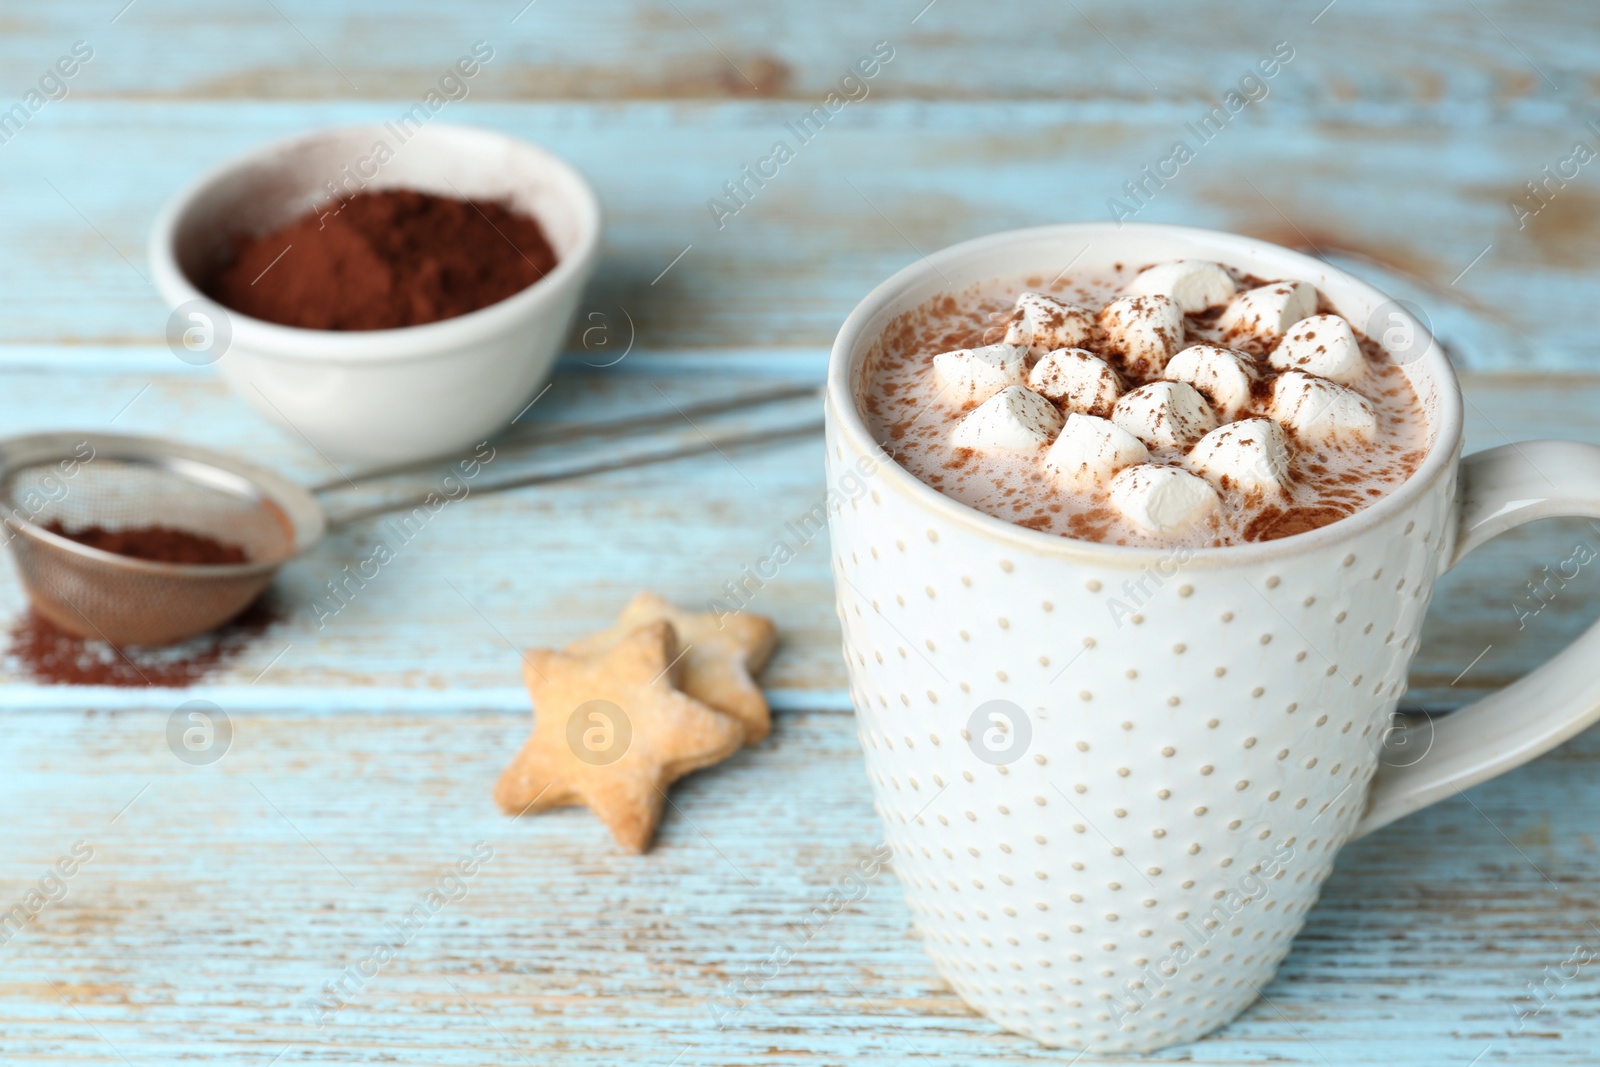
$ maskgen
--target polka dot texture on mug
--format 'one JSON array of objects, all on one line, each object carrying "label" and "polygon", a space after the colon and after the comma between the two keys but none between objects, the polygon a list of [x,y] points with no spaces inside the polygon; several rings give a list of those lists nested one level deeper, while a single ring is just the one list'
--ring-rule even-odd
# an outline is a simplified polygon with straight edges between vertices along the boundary
[{"label": "polka dot texture on mug", "polygon": [[[1005,1027],[1053,1045],[1119,1054],[1193,1039],[1230,1019],[1271,979],[1363,808],[1389,711],[1399,696],[1431,590],[1450,486],[1440,484],[1382,525],[1330,547],[1250,568],[1185,565],[1156,557],[1123,567],[1072,544],[1040,551],[1032,539],[924,507],[903,488],[866,479],[870,490],[844,502],[830,518],[838,611],[868,775],[915,921],[940,972],[969,1003]],[[830,435],[829,468],[846,470],[857,461]]]}]

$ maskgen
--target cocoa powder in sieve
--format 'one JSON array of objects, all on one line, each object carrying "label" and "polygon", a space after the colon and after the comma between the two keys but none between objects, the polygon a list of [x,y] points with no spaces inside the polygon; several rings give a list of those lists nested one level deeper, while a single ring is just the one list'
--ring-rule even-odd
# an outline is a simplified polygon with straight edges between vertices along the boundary
[{"label": "cocoa powder in sieve", "polygon": [[43,526],[48,531],[89,547],[141,560],[192,565],[222,565],[248,562],[248,556],[241,547],[208,536],[158,524],[145,526],[111,529],[95,525],[75,529],[67,527],[57,519]]},{"label": "cocoa powder in sieve", "polygon": [[359,193],[324,210],[310,212],[278,230],[236,241],[232,260],[208,278],[194,279],[209,296],[230,309],[280,325],[323,330],[377,330],[424,324],[469,313],[504,299],[542,279],[558,261],[538,221],[501,203],[455,199],[409,190]]}]

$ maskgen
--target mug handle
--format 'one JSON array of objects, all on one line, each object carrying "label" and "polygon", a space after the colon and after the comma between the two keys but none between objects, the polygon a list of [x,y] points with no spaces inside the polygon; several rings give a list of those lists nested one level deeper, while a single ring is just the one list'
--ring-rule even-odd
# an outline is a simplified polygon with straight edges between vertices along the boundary
[{"label": "mug handle", "polygon": [[[1351,835],[1353,840],[1542,755],[1600,719],[1600,626],[1598,622],[1551,660],[1510,685],[1452,713],[1435,723],[1433,744],[1426,757],[1409,766],[1382,766],[1373,781],[1367,811]],[[1505,445],[1479,452],[1462,459],[1457,494],[1459,519],[1456,546],[1442,570],[1450,569],[1474,549],[1506,531],[1535,520],[1560,516],[1600,517],[1600,446],[1572,441],[1539,441]]]}]

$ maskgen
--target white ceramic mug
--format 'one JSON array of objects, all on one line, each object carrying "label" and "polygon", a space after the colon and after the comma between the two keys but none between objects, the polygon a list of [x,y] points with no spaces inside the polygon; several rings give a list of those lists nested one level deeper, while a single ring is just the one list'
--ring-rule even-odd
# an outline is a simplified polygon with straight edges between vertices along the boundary
[{"label": "white ceramic mug", "polygon": [[[1316,259],[1239,236],[1169,226],[1082,224],[1007,232],[945,249],[902,271],[870,294],[846,320],[832,351],[827,400],[829,477],[870,470],[869,489],[834,512],[830,525],[838,610],[867,769],[909,906],[937,968],[968,1003],[1006,1028],[1054,1045],[1110,1052],[1150,1050],[1194,1039],[1236,1017],[1271,979],[1345,842],[1538,756],[1600,717],[1597,630],[1518,683],[1442,720],[1424,758],[1380,759],[1437,576],[1493,535],[1554,514],[1600,516],[1600,447],[1572,442],[1521,443],[1462,458],[1462,399],[1447,358],[1421,326],[1379,292]],[[1360,328],[1377,317],[1412,337],[1400,361],[1428,414],[1431,449],[1409,481],[1361,512],[1311,532],[1263,543],[1186,551],[1077,541],[1019,527],[970,508],[925,485],[887,458],[859,411],[863,361],[891,319],[931,298],[981,281],[1181,258],[1221,261],[1263,277],[1308,280]]]},{"label": "white ceramic mug", "polygon": [[[546,150],[494,130],[437,123],[407,131],[392,124],[330,128],[276,143],[227,161],[176,195],[160,213],[151,231],[150,260],[155,283],[173,309],[167,339],[178,357],[197,364],[215,363],[227,383],[261,412],[325,454],[364,465],[383,465],[465,450],[513,421],[549,375],[596,263],[601,231],[601,212],[594,191],[573,167]],[[215,268],[234,237],[270,231],[314,209],[331,212],[356,192],[408,188],[448,197],[503,201],[536,218],[558,258],[557,266],[531,286],[484,308],[445,320],[394,329],[355,331],[314,330],[278,325],[222,308],[201,293],[194,280]]]}]

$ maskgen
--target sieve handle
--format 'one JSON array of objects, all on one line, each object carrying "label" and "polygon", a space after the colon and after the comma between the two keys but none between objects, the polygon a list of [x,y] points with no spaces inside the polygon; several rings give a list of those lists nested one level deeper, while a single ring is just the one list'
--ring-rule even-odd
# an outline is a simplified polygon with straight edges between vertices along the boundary
[{"label": "sieve handle", "polygon": [[[816,419],[802,425],[706,438],[695,444],[547,471],[536,472],[470,487],[472,495],[494,493],[516,488],[553,483],[613,471],[632,468],[735,448],[815,435],[822,431],[823,421]],[[440,497],[436,489],[353,510],[328,519],[327,529],[336,530],[372,517],[436,504]],[[416,468],[392,468],[384,473],[395,473]],[[816,392],[808,386],[806,392]]]},{"label": "sieve handle", "polygon": [[[708,401],[651,415],[633,416],[568,426],[552,425],[496,441],[497,453],[501,455],[519,455],[541,446],[583,438],[605,439],[633,436],[664,425],[756,407],[809,396],[822,399],[822,387],[814,384],[793,384],[739,396]],[[350,477],[340,476],[311,487],[309,491],[318,495],[339,491],[354,482],[367,483],[387,478],[436,470],[447,471],[457,458],[431,457],[423,460],[372,469]]]}]

